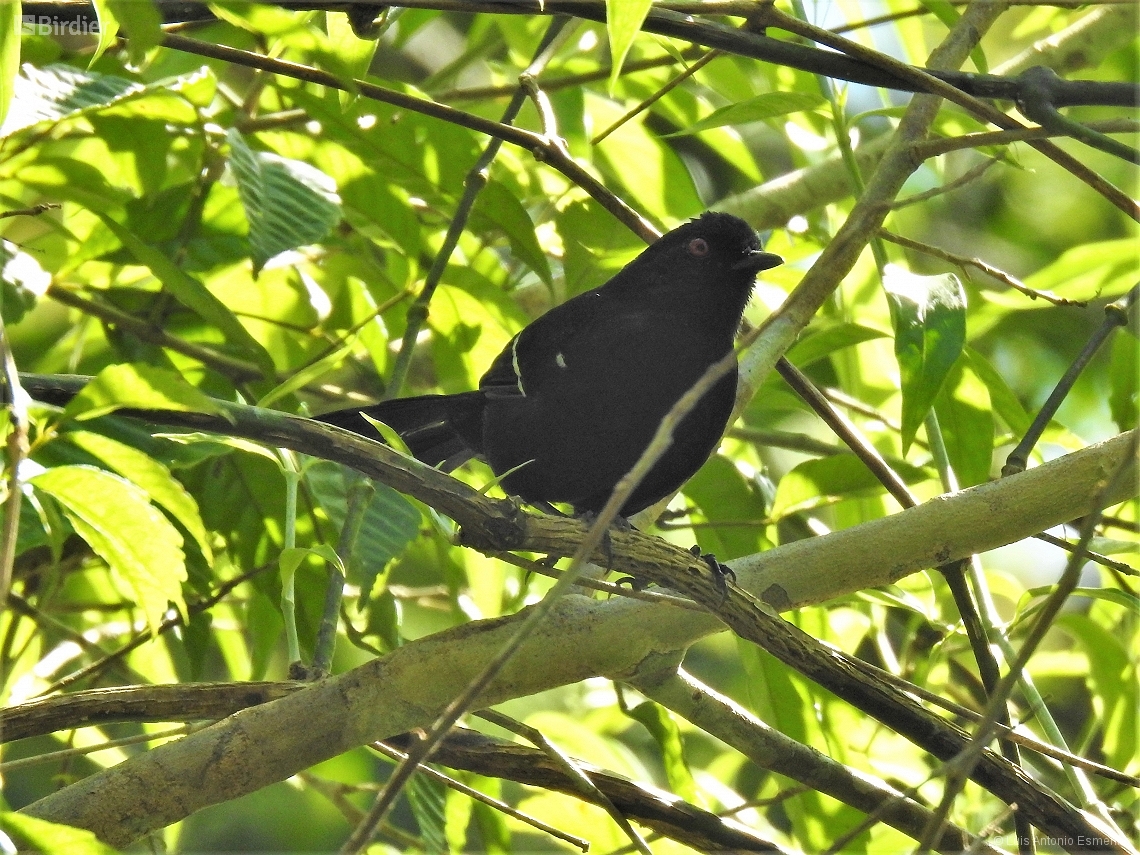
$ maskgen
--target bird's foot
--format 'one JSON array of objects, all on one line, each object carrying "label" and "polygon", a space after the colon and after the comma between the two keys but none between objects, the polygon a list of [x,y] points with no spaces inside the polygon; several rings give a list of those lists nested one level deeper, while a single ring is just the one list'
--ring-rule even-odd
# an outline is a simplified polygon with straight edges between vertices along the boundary
[{"label": "bird's foot", "polygon": [[[612,569],[613,561],[613,547],[611,535],[611,528],[624,532],[635,530],[633,525],[625,517],[615,516],[607,529],[603,532],[601,546],[606,558],[606,567]],[[598,515],[595,511],[589,510],[575,514],[575,518],[583,522],[589,529],[597,519]]]},{"label": "bird's foot", "polygon": [[727,586],[729,582],[736,584],[736,574],[732,569],[718,560],[713,553],[702,553],[699,546],[695,545],[688,550],[692,556],[705,562],[712,572],[715,586],[723,599],[728,593]]}]

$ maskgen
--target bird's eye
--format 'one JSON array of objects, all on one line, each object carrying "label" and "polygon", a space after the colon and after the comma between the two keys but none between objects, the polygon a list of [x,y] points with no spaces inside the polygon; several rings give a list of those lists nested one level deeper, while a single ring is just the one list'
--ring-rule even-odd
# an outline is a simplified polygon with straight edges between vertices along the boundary
[{"label": "bird's eye", "polygon": [[706,240],[702,238],[694,238],[688,242],[686,248],[689,254],[695,257],[702,257],[708,254],[709,250],[709,246]]}]

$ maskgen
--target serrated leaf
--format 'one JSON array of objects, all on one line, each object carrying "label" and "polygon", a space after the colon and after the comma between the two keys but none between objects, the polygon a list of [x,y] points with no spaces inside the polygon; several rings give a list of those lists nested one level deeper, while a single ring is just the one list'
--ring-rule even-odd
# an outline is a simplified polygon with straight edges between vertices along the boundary
[{"label": "serrated leaf", "polygon": [[21,3],[10,0],[0,3],[0,126],[3,126],[11,102],[14,96],[16,78],[19,70],[21,37]]},{"label": "serrated leaf", "polygon": [[548,261],[538,242],[534,224],[526,210],[515,196],[501,182],[489,181],[478,197],[473,215],[485,220],[502,230],[509,240],[513,255],[526,264],[549,286],[553,281]]},{"label": "serrated leaf", "polygon": [[180,585],[187,577],[181,534],[150,501],[142,489],[118,476],[92,466],[68,465],[50,469],[30,479],[31,484],[57,501],[80,537],[130,586],[151,630],[157,630],[171,602],[182,614],[186,611]]},{"label": "serrated leaf", "polygon": [[229,308],[200,282],[185,272],[161,251],[147,244],[139,237],[104,213],[94,211],[137,261],[148,268],[162,283],[164,287],[179,303],[195,312],[222,332],[228,342],[256,362],[268,375],[273,373],[273,364],[270,356],[245,328]]},{"label": "serrated leaf", "polygon": [[824,102],[821,96],[812,93],[782,92],[765,93],[756,97],[717,109],[703,119],[684,129],[663,136],[669,137],[684,136],[719,127],[740,125],[818,108]]},{"label": "serrated leaf", "polygon": [[906,451],[931,407],[946,377],[962,352],[965,343],[966,323],[966,298],[960,280],[952,274],[933,276],[918,276],[892,265],[883,279],[895,332],[895,353],[899,364],[902,395],[902,448]]},{"label": "serrated leaf", "polygon": [[196,500],[173,476],[168,468],[150,456],[130,446],[105,436],[87,431],[70,431],[65,434],[65,439],[97,458],[104,464],[145,491],[152,501],[167,510],[186,530],[194,539],[207,562],[212,562],[212,553],[208,536]]},{"label": "serrated leaf", "polygon": [[[136,117],[182,125],[196,123],[196,110],[210,103],[216,88],[216,81],[209,69],[199,69],[185,75],[155,81],[144,85],[119,76],[98,73],[55,64],[39,68],[26,63],[15,80],[14,99],[0,135],[5,135],[42,122],[54,122],[86,116],[105,115]],[[56,168],[67,168],[60,161]]]},{"label": "serrated leaf", "polygon": [[232,128],[226,135],[232,151],[230,160],[237,182],[238,192],[250,226],[249,236],[255,272],[260,270],[269,259],[282,252],[320,241],[340,219],[342,214],[340,199],[333,178],[306,163],[251,149],[239,132]]},{"label": "serrated leaf", "polygon": [[76,420],[87,420],[102,416],[119,409],[164,410],[197,412],[225,416],[225,411],[216,401],[189,384],[176,372],[140,363],[111,364],[100,371],[67,405],[64,411],[65,415]]},{"label": "serrated leaf", "polygon": [[652,0],[606,0],[606,25],[610,48],[612,66],[609,84],[611,92],[620,75],[622,65],[652,5]]},{"label": "serrated leaf", "polygon": [[144,86],[124,78],[76,69],[69,66],[52,64],[41,69],[26,63],[13,81],[13,112],[5,120],[2,133],[6,135],[41,121],[52,121],[88,109],[102,107],[124,97],[144,91]]},{"label": "serrated leaf", "polygon": [[414,775],[408,783],[405,792],[414,817],[418,826],[424,851],[433,855],[447,852],[445,805],[446,788],[442,783],[423,775]]}]

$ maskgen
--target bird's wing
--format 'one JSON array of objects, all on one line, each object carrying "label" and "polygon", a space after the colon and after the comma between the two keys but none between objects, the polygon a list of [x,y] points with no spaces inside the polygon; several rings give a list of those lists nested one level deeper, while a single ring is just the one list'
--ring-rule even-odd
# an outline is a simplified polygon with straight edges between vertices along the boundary
[{"label": "bird's wing", "polygon": [[480,390],[492,397],[518,396],[525,397],[540,388],[548,377],[557,375],[564,364],[560,362],[564,350],[572,349],[573,342],[586,330],[604,316],[607,299],[596,289],[577,296],[552,309],[526,327],[509,342],[480,380]]}]

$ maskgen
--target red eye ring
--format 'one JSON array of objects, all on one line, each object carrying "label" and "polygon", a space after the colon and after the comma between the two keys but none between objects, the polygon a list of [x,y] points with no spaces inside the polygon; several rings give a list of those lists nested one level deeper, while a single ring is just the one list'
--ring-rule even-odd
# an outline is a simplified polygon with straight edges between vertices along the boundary
[{"label": "red eye ring", "polygon": [[709,251],[709,243],[703,238],[698,237],[690,240],[686,245],[686,249],[689,254],[695,257],[703,257],[707,255]]}]

